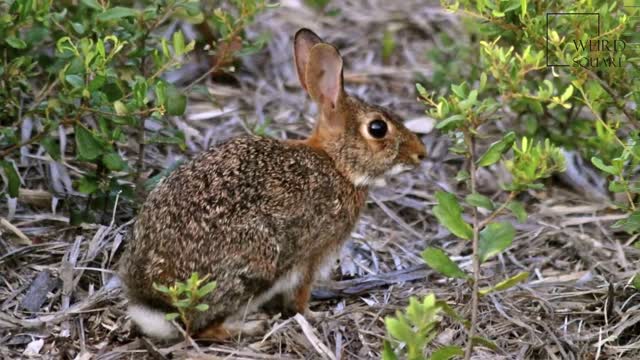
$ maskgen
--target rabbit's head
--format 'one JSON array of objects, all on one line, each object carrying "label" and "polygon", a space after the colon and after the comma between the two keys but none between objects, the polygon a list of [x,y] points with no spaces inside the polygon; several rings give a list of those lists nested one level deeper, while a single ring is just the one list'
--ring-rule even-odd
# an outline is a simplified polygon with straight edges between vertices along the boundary
[{"label": "rabbit's head", "polygon": [[402,123],[399,117],[385,108],[366,103],[346,93],[343,86],[343,60],[338,50],[333,46],[324,42],[314,33],[307,29],[301,29],[296,34],[294,40],[294,56],[296,68],[301,85],[318,105],[320,112],[317,124],[312,134],[305,142],[310,146],[323,150],[335,161],[337,168],[357,186],[365,186],[373,184],[375,180],[388,173],[393,174],[417,166],[426,155],[426,148],[417,135],[408,130]]}]

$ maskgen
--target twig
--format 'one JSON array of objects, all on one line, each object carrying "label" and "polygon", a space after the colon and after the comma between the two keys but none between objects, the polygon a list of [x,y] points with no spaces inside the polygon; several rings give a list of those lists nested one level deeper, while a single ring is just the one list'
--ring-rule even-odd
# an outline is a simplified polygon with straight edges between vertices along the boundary
[{"label": "twig", "polygon": [[[210,75],[218,70],[224,63],[225,59],[227,59],[233,53],[228,53],[231,47],[231,45],[240,32],[244,27],[240,25],[237,25],[233,30],[227,37],[221,50],[215,55],[217,56],[215,64],[206,72],[199,77],[191,83],[185,88],[185,91],[189,91],[193,86],[201,81]],[[238,20],[238,24],[241,24],[242,17]]]},{"label": "twig", "polygon": [[505,202],[488,216],[488,217],[481,221],[478,226],[478,230],[482,229],[499,215],[511,202],[515,197],[516,196],[516,192],[511,192]]},{"label": "twig", "polygon": [[[477,323],[478,315],[479,289],[480,265],[478,246],[479,238],[479,226],[477,213],[477,209],[474,207],[472,208],[473,220],[472,256],[473,264],[473,275],[471,313],[471,321],[469,329],[467,342],[464,359],[468,360],[471,358],[473,347],[473,339],[475,335],[475,327]],[[475,143],[473,135],[467,132],[465,138],[469,152],[469,161],[471,193],[476,193],[476,178],[475,151],[474,147]]]},{"label": "twig", "polygon": [[8,220],[3,217],[0,217],[0,225],[1,225],[7,229],[15,234],[20,240],[19,244],[24,245],[32,245],[32,241],[19,229],[8,221]]},{"label": "twig", "polygon": [[590,77],[598,82],[602,87],[611,97],[615,105],[618,109],[622,111],[629,120],[629,122],[633,128],[638,129],[638,127],[635,122],[636,117],[627,109],[623,101],[619,101],[620,97],[613,88],[595,73],[588,69],[584,69]]},{"label": "twig", "polygon": [[48,131],[48,129],[46,129],[39,133],[38,133],[31,138],[21,143],[17,144],[15,144],[4,149],[0,152],[0,159],[2,159],[6,157],[12,152],[24,146],[26,146],[34,143],[38,141],[43,137],[45,136]]},{"label": "twig", "polygon": [[179,333],[183,336],[185,341],[189,343],[197,352],[201,354],[203,353],[202,351],[197,344],[189,334],[174,320],[171,320],[172,325],[176,328]]},{"label": "twig", "polygon": [[114,223],[115,225],[115,220],[117,208],[118,203],[120,195],[122,191],[123,190],[119,190],[116,194],[116,196],[113,208],[111,221],[109,225],[109,229],[113,228]]},{"label": "twig", "polygon": [[[137,125],[138,135],[137,133],[138,151],[138,155],[134,179],[134,183],[136,187],[141,187],[140,181],[140,177],[143,171],[144,163],[145,141],[145,124],[146,116],[140,116],[139,121]],[[144,35],[140,38],[140,44],[141,48],[144,48],[148,37],[152,29],[148,29]],[[143,76],[147,76],[145,64],[146,60],[146,53],[141,60],[140,66],[140,70]],[[157,24],[160,22],[157,22],[152,28]],[[145,108],[148,105],[144,104]]]},{"label": "twig", "polygon": [[333,353],[315,334],[311,326],[304,317],[304,316],[300,314],[295,314],[294,318],[301,328],[306,338],[316,351],[322,358],[335,360],[337,358]]}]

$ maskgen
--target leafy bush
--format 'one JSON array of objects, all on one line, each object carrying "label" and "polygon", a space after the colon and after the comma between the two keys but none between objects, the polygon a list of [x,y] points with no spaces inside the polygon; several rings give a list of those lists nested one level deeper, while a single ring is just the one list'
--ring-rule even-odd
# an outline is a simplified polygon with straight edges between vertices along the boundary
[{"label": "leafy bush", "polygon": [[[446,303],[436,300],[435,295],[431,294],[424,298],[422,302],[412,297],[406,310],[404,311],[397,311],[395,316],[389,316],[385,318],[385,323],[387,330],[394,340],[394,345],[404,344],[406,347],[395,346],[395,352],[392,343],[385,341],[384,348],[382,356],[383,360],[394,360],[398,358],[396,351],[410,360],[417,360],[424,359],[423,353],[426,345],[430,343],[437,335],[438,333],[436,328],[439,322],[440,313],[444,312],[459,320],[460,318]],[[463,350],[459,347],[455,346],[444,346],[434,351],[427,359],[434,360],[446,360],[454,356],[463,354]]]},{"label": "leafy bush", "polygon": [[187,334],[191,334],[192,330],[191,326],[194,314],[197,312],[204,312],[209,309],[209,305],[205,303],[200,302],[204,297],[214,291],[217,285],[215,281],[206,282],[209,276],[200,278],[198,273],[193,273],[189,279],[185,282],[178,281],[170,286],[155,284],[154,282],[153,287],[163,295],[167,297],[169,301],[175,308],[177,312],[167,313],[165,316],[167,320],[173,321],[179,318],[184,325]]},{"label": "leafy bush", "polygon": [[[161,143],[184,149],[184,137],[169,121],[170,117],[183,115],[188,99],[180,88],[162,78],[167,72],[180,67],[197,46],[195,40],[187,42],[181,30],[172,30],[166,38],[160,32],[171,20],[178,19],[196,24],[205,29],[204,40],[211,48],[216,60],[210,71],[196,79],[189,87],[228,64],[233,55],[258,50],[265,38],[253,43],[243,39],[242,31],[267,4],[263,0],[235,1],[213,12],[211,19],[206,19],[198,0],[148,0],[140,2],[119,2],[123,6],[113,6],[103,0],[81,0],[77,6],[66,6],[64,1],[40,0],[14,0],[0,4],[0,48],[4,59],[0,66],[0,126],[0,166],[5,184],[4,190],[9,198],[16,199],[21,183],[19,167],[28,165],[25,161],[15,161],[17,149],[44,156],[51,173],[64,174],[66,179],[74,179],[52,189],[58,197],[66,198],[70,195],[87,198],[85,204],[72,202],[72,221],[94,221],[92,215],[111,206],[119,195],[128,200],[135,196],[135,188],[143,180],[145,145]],[[145,128],[145,121],[159,124],[160,131],[150,131]]]},{"label": "leafy bush", "polygon": [[[479,298],[491,292],[505,290],[529,278],[527,273],[516,274],[481,289],[479,282],[482,263],[508,248],[517,232],[510,221],[493,221],[499,215],[509,210],[519,222],[526,220],[525,207],[516,200],[520,192],[538,190],[544,187],[542,180],[566,168],[561,147],[578,151],[608,178],[610,192],[624,194],[625,201],[614,204],[630,216],[614,225],[629,232],[640,232],[640,213],[637,209],[639,185],[634,177],[640,155],[640,141],[637,121],[640,117],[640,70],[637,49],[630,44],[638,41],[639,9],[612,0],[576,1],[462,0],[441,2],[444,7],[463,16],[471,41],[454,41],[445,34],[439,35],[448,48],[444,51],[433,51],[428,54],[435,64],[434,76],[417,85],[420,100],[428,107],[427,114],[439,120],[435,128],[450,135],[452,140],[451,152],[463,156],[467,165],[455,178],[468,189],[463,203],[453,194],[442,192],[436,194],[437,204],[433,210],[438,222],[459,238],[471,241],[473,266],[471,275],[459,268],[442,249],[430,247],[424,251],[423,258],[428,265],[445,276],[465,280],[471,287],[471,315],[465,358],[470,358],[475,341]],[[477,192],[475,178],[478,167],[492,166],[500,161],[511,176],[511,181],[502,185],[503,193],[498,203]],[[503,121],[515,130],[488,144],[493,135],[488,124]],[[411,349],[413,344],[428,344],[430,335],[416,334],[420,339],[399,339],[407,344],[409,358],[422,358],[422,353]],[[558,13],[599,13],[598,17],[553,16]],[[462,217],[466,212],[472,220],[469,224]],[[480,216],[479,208],[486,209],[487,216]],[[600,46],[597,51],[588,51],[590,46]],[[477,150],[487,148],[481,156]]]},{"label": "leafy bush", "polygon": [[[640,24],[640,8],[629,6],[629,2],[602,0],[583,2],[561,1],[441,1],[444,7],[465,15],[471,37],[478,38],[477,43],[453,42],[450,54],[462,54],[461,59],[439,62],[437,74],[458,74],[457,82],[482,83],[487,98],[494,97],[496,101],[487,100],[491,111],[483,113],[492,119],[505,118],[521,134],[538,139],[549,138],[554,144],[579,151],[609,178],[611,193],[624,193],[625,202],[615,203],[622,209],[635,212],[638,189],[637,182],[632,180],[640,155],[637,120],[640,116],[640,54],[633,44],[640,40],[637,29]],[[437,76],[428,86],[442,91],[451,77]],[[567,13],[595,13],[599,16],[571,15]],[[447,55],[433,51],[432,58]],[[547,66],[547,64],[565,64],[570,66]],[[468,60],[480,57],[480,62]],[[438,127],[446,129],[446,122]],[[588,51],[589,44],[595,51]]]}]

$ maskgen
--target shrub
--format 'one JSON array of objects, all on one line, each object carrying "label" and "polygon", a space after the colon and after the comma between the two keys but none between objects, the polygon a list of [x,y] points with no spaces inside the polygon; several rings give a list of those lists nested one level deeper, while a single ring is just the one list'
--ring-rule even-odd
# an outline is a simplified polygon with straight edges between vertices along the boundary
[{"label": "shrub", "polygon": [[165,296],[168,300],[175,308],[177,312],[166,313],[165,318],[170,321],[178,319],[184,324],[186,334],[192,335],[192,320],[196,312],[204,312],[209,309],[209,305],[200,301],[206,296],[215,290],[217,283],[214,281],[207,282],[208,276],[200,278],[198,273],[192,273],[189,279],[185,282],[176,281],[172,286],[161,285],[154,283],[152,287]]},{"label": "shrub", "polygon": [[[117,198],[132,199],[136,194],[136,187],[143,180],[145,145],[164,144],[184,149],[184,135],[169,123],[170,117],[183,115],[188,99],[180,88],[162,78],[165,73],[181,66],[196,47],[195,40],[188,42],[181,30],[174,30],[166,38],[158,31],[173,19],[181,19],[208,30],[203,36],[216,58],[211,70],[195,81],[229,64],[234,54],[256,51],[264,41],[250,42],[243,38],[242,31],[267,4],[262,0],[234,1],[214,11],[211,19],[205,18],[198,0],[148,0],[125,6],[113,6],[103,0],[81,0],[77,6],[66,6],[64,1],[40,0],[17,0],[0,3],[0,49],[4,59],[0,66],[0,125],[0,166],[5,184],[4,190],[14,205],[21,185],[20,168],[27,165],[26,160],[16,161],[17,150],[44,156],[50,172],[65,180],[53,189],[57,197],[87,200],[69,202],[73,222],[94,221],[95,212],[112,206]],[[145,128],[145,122],[160,123],[159,131],[150,131]]]},{"label": "shrub", "polygon": [[[640,158],[638,123],[640,116],[640,75],[637,50],[629,46],[625,50],[621,44],[637,42],[640,9],[609,0],[583,2],[561,1],[479,0],[442,1],[444,7],[463,16],[468,31],[478,42],[452,41],[445,34],[439,35],[452,44],[449,52],[429,52],[435,64],[434,77],[417,85],[420,100],[427,106],[427,114],[438,120],[436,128],[452,137],[450,152],[464,156],[467,165],[455,178],[465,186],[467,194],[463,203],[453,194],[442,192],[436,194],[437,204],[433,210],[438,222],[459,238],[471,241],[474,271],[470,274],[459,268],[442,249],[431,247],[424,251],[423,258],[428,265],[445,276],[465,280],[471,289],[471,315],[465,358],[469,359],[477,339],[476,327],[479,298],[491,292],[505,290],[529,278],[527,273],[515,274],[481,290],[479,283],[482,262],[510,247],[516,231],[511,222],[493,220],[500,214],[509,210],[520,222],[526,219],[525,207],[516,200],[521,191],[537,191],[545,186],[540,181],[565,168],[564,156],[559,147],[577,150],[608,178],[610,192],[624,194],[625,201],[614,204],[630,216],[614,225],[629,232],[640,231],[640,213],[637,208],[639,186],[632,179]],[[478,168],[501,162],[511,176],[511,181],[502,185],[503,193],[499,204],[477,192],[475,176]],[[421,339],[399,339],[407,344],[408,358],[422,358],[422,351],[412,350],[412,344],[428,344],[429,336],[415,333]],[[486,125],[503,120],[515,130],[495,139]],[[553,16],[558,13],[599,13],[597,17],[586,19],[575,16]],[[617,49],[605,49],[602,40],[618,45]],[[596,52],[588,51],[589,40],[601,49]],[[488,209],[489,215],[481,217],[478,208]],[[465,211],[472,220],[469,224],[462,218]],[[389,329],[392,338],[399,338]],[[484,148],[485,152],[481,155],[477,151]],[[570,66],[546,66],[564,64]]]}]

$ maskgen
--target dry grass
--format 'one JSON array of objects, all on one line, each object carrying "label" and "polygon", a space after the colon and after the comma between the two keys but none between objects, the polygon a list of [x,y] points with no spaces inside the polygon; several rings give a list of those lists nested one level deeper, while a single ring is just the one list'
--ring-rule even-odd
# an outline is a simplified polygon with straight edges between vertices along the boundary
[{"label": "dry grass", "polygon": [[[113,273],[132,222],[130,204],[123,203],[105,213],[108,225],[71,226],[64,212],[51,213],[51,194],[42,180],[46,161],[35,156],[26,156],[30,169],[23,174],[32,190],[24,191],[10,222],[4,214],[0,226],[0,357],[10,359],[30,355],[43,358],[108,359],[167,358],[215,359],[220,358],[269,359],[295,358],[362,359],[379,358],[384,332],[383,317],[406,305],[408,297],[434,293],[468,316],[471,290],[461,281],[446,280],[423,265],[419,254],[426,245],[443,246],[466,271],[472,269],[468,243],[455,238],[438,225],[431,212],[435,190],[461,191],[453,178],[464,162],[447,154],[448,140],[429,131],[431,121],[423,117],[423,107],[414,100],[415,73],[430,76],[424,50],[438,45],[428,35],[437,31],[457,32],[457,19],[433,6],[414,0],[395,5],[381,0],[339,2],[340,14],[334,17],[319,16],[295,0],[285,0],[279,8],[260,17],[251,34],[268,29],[273,36],[266,50],[245,60],[237,76],[239,86],[207,85],[216,103],[194,91],[186,118],[173,120],[185,132],[191,153],[269,121],[268,134],[279,138],[304,136],[313,126],[313,106],[298,86],[291,60],[291,35],[301,26],[313,27],[327,40],[338,45],[346,59],[346,83],[351,92],[369,100],[392,108],[409,120],[420,119],[431,156],[419,171],[390,180],[390,187],[374,190],[363,216],[333,273],[335,280],[317,286],[311,309],[325,312],[326,318],[310,325],[304,318],[270,319],[271,330],[262,338],[241,338],[222,344],[192,346],[186,342],[172,345],[154,344],[135,335],[124,311],[126,304]],[[477,348],[475,359],[551,359],[640,358],[640,295],[626,283],[638,267],[640,251],[631,246],[636,237],[610,231],[611,222],[622,217],[600,201],[592,201],[577,189],[576,181],[586,170],[571,164],[573,176],[564,182],[572,186],[554,184],[548,192],[521,195],[531,215],[525,224],[516,224],[519,231],[514,244],[504,255],[483,266],[482,285],[492,283],[524,270],[534,274],[525,285],[481,299],[479,328],[482,334],[498,343],[499,351]],[[165,168],[181,155],[167,148],[149,148],[145,161],[149,168]],[[380,53],[382,34],[387,26],[397,27],[397,49],[388,65],[382,65]],[[436,344],[464,344],[465,330],[444,318]],[[482,193],[499,194],[495,179],[504,176],[499,169],[479,174]],[[199,75],[197,62],[170,76],[186,81]],[[3,200],[0,213],[7,214],[10,205]]]}]

